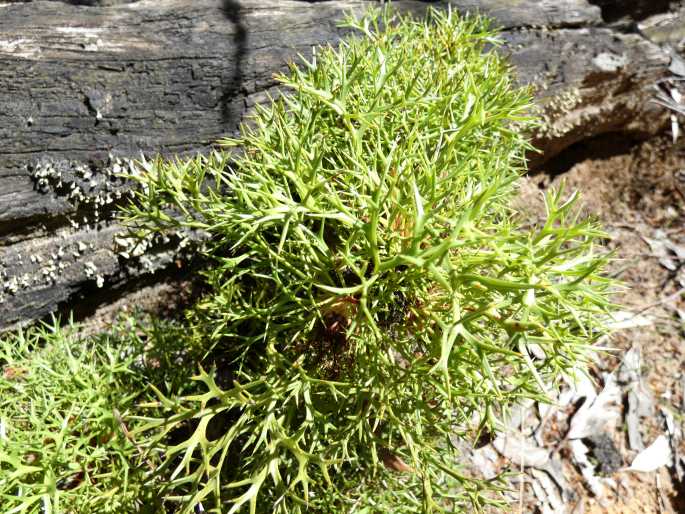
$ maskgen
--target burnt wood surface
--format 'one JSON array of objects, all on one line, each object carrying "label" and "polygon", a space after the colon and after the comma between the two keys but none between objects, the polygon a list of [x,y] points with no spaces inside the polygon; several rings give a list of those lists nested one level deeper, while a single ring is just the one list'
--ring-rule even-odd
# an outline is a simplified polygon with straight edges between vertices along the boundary
[{"label": "burnt wood surface", "polygon": [[[140,155],[207,152],[218,137],[235,133],[246,112],[276,86],[272,75],[302,54],[310,54],[312,46],[337,42],[346,34],[337,24],[348,11],[360,13],[376,3],[370,1],[220,0],[75,0],[0,2],[0,330],[40,318],[60,308],[105,303],[142,282],[155,282],[171,269],[182,267],[177,240],[153,242],[144,252],[131,248],[113,217],[114,207],[127,199],[127,184],[116,175],[127,170]],[[607,1],[593,5],[585,0],[455,0],[448,3],[460,11],[488,13],[503,28],[501,52],[511,57],[519,82],[534,85],[544,122],[534,141],[543,152],[532,159],[533,166],[553,157],[571,145],[601,134],[619,132],[631,137],[645,137],[662,129],[666,117],[664,111],[649,101],[654,83],[667,72],[670,55],[639,32],[606,24]],[[429,3],[410,0],[395,1],[396,8],[421,14]]]}]

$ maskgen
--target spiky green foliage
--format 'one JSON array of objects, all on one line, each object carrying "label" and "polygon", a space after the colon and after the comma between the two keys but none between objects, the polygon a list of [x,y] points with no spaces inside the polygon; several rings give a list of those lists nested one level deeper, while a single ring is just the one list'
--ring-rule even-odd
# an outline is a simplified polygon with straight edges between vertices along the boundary
[{"label": "spiky green foliage", "polygon": [[154,398],[147,385],[155,383],[157,390],[170,394],[187,394],[192,392],[191,371],[198,357],[186,348],[185,328],[173,322],[123,315],[115,324],[97,334],[85,333],[83,327],[72,322],[61,326],[58,320],[0,336],[0,511],[4,514],[86,514],[97,513],[136,514],[174,512],[159,491],[159,477],[153,472],[160,464],[157,453],[148,451],[132,435],[137,423],[131,414],[138,413],[138,404]]},{"label": "spiky green foliage", "polygon": [[133,357],[121,355],[121,349],[115,349],[107,337],[81,338],[75,326],[63,330],[56,325],[52,328],[39,326],[0,338],[0,485],[0,506],[3,513],[121,513],[158,512],[155,492],[147,487],[150,462],[144,459],[142,449],[128,436],[124,419],[146,387],[132,369]]},{"label": "spiky green foliage", "polygon": [[541,398],[563,373],[572,371],[602,329],[607,283],[599,274],[605,259],[594,251],[593,240],[604,235],[593,224],[576,220],[558,194],[547,198],[547,223],[523,227],[509,209],[529,146],[523,134],[532,124],[529,93],[515,87],[508,65],[488,48],[497,41],[485,21],[433,10],[427,21],[391,17],[387,12],[349,23],[359,34],[335,49],[326,48],[279,80],[289,93],[258,111],[239,139],[225,141],[226,150],[188,161],[154,161],[139,178],[144,188],[128,211],[128,221],[142,235],[188,228],[205,234],[207,293],[189,314],[189,344],[209,349],[228,364],[220,387],[214,373],[200,372],[201,395],[161,398],[167,417],[150,419],[140,432],[163,446],[164,464],[157,471],[169,477],[164,493],[180,501],[185,513],[201,503],[207,512],[297,512],[338,509],[347,512],[454,511],[465,505],[478,508],[490,500],[483,492],[492,485],[467,476],[457,468],[458,454],[453,441],[473,436],[472,430],[497,430],[497,416],[519,398]]}]

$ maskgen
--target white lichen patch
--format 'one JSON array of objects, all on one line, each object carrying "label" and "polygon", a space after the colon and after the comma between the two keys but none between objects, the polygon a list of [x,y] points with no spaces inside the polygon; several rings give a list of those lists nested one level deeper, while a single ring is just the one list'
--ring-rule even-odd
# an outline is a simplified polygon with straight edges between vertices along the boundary
[{"label": "white lichen patch", "polygon": [[87,261],[84,265],[84,271],[87,278],[91,279],[95,279],[98,288],[102,288],[104,284],[104,277],[97,271],[99,271],[96,265],[91,261]]},{"label": "white lichen patch", "polygon": [[54,261],[50,260],[48,263],[40,268],[40,272],[42,275],[44,280],[48,282],[56,282],[58,269]]},{"label": "white lichen patch", "polygon": [[19,283],[17,279],[17,277],[11,277],[8,281],[4,282],[3,286],[5,291],[11,294],[16,294],[19,288]]},{"label": "white lichen patch", "polygon": [[572,88],[556,96],[549,100],[540,113],[542,123],[538,130],[539,135],[546,138],[555,138],[560,137],[577,127],[579,120],[574,120],[567,115],[576,109],[582,102],[582,96],[579,88]]},{"label": "white lichen patch", "polygon": [[156,269],[156,267],[150,258],[146,256],[142,256],[140,259],[140,263],[143,270],[148,273],[153,273]]},{"label": "white lichen patch", "polygon": [[593,60],[593,64],[602,71],[612,73],[617,71],[622,68],[627,64],[628,60],[625,54],[620,55],[608,52],[604,52],[597,55]]},{"label": "white lichen patch", "polygon": [[86,277],[91,278],[93,278],[96,274],[98,270],[97,266],[91,261],[87,261],[84,265],[84,270]]},{"label": "white lichen patch", "polygon": [[103,220],[110,220],[113,216],[113,204],[122,199],[125,195],[132,194],[132,187],[127,182],[126,175],[133,175],[138,173],[135,163],[130,159],[117,157],[110,155],[108,160],[100,167],[94,167],[78,161],[72,161],[43,159],[31,165],[30,172],[38,190],[44,193],[54,193],[65,198],[79,210],[83,207],[90,207],[88,216],[76,215],[69,216],[69,222],[74,229],[88,228],[90,222],[96,224]]},{"label": "white lichen patch", "polygon": [[0,295],[5,296],[13,296],[21,290],[27,289],[32,285],[42,281],[42,277],[28,272],[15,276],[8,277],[6,272],[2,271],[0,274]]},{"label": "white lichen patch", "polygon": [[117,255],[125,259],[128,259],[143,256],[146,251],[153,245],[152,235],[145,238],[136,238],[123,235],[118,235],[114,237],[114,248]]}]

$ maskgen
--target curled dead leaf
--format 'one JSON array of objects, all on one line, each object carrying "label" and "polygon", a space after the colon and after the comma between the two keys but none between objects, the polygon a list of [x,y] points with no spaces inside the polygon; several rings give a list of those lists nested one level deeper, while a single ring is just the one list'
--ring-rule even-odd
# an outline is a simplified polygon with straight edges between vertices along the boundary
[{"label": "curled dead leaf", "polygon": [[379,456],[385,467],[390,470],[405,473],[413,473],[414,471],[412,467],[407,464],[398,456],[389,450],[385,448],[381,448],[379,451]]}]

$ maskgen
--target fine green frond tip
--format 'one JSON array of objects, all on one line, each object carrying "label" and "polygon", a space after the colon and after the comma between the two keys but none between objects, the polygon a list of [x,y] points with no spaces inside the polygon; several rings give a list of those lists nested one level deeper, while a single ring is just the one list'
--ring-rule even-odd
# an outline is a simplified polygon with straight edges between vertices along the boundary
[{"label": "fine green frond tip", "polygon": [[[387,11],[347,22],[358,33],[335,48],[318,49],[310,59],[279,78],[285,94],[258,108],[238,139],[224,141],[226,149],[185,162],[155,161],[139,179],[143,187],[125,213],[130,226],[140,234],[189,229],[204,232],[206,293],[188,313],[188,339],[222,362],[232,380],[219,386],[212,371],[197,377],[204,393],[161,402],[171,408],[167,417],[147,424],[151,444],[166,444],[160,474],[167,477],[165,491],[189,513],[201,502],[206,512],[426,512],[478,508],[496,501],[497,483],[479,479],[458,468],[459,452],[453,441],[467,439],[477,430],[496,431],[507,407],[525,398],[544,400],[562,375],[582,366],[590,345],[604,333],[611,282],[601,274],[606,258],[593,242],[605,236],[594,224],[576,219],[572,201],[548,195],[546,222],[532,228],[522,227],[510,207],[530,146],[525,134],[534,126],[529,92],[516,86],[507,63],[489,48],[497,39],[485,20],[432,9],[426,21],[396,16]],[[168,439],[171,432],[188,434],[186,440]]]}]

